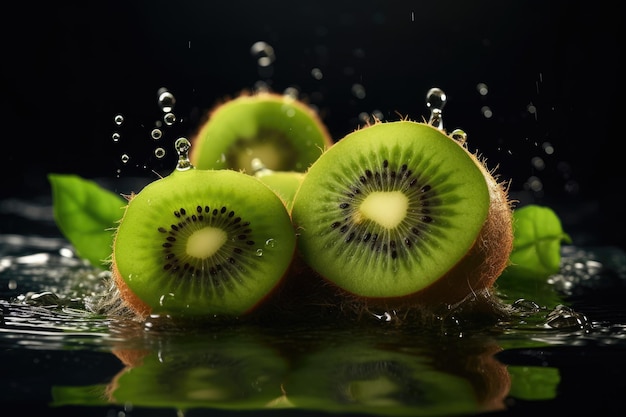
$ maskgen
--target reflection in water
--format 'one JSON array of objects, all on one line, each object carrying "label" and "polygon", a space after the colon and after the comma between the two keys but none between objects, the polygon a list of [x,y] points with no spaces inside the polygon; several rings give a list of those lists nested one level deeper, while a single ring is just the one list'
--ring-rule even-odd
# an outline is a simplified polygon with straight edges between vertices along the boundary
[{"label": "reflection in water", "polygon": [[168,324],[157,331],[138,333],[111,350],[127,366],[107,383],[97,388],[59,386],[53,387],[54,405],[107,403],[149,407],[174,407],[181,410],[196,408],[249,409],[292,408],[333,412],[358,412],[385,415],[450,415],[475,413],[481,411],[502,409],[510,388],[510,376],[505,366],[493,357],[500,350],[495,341],[487,337],[457,339],[408,328],[403,330],[368,325],[336,328],[320,327],[292,328],[280,335],[255,326],[201,328],[183,333],[171,330]]},{"label": "reflection in water", "polygon": [[[92,299],[108,289],[102,285],[107,273],[95,271],[76,257],[64,239],[0,235],[0,345],[5,353],[5,378],[12,378],[1,398],[16,400],[36,392],[47,392],[53,406],[157,407],[184,410],[207,408],[240,410],[277,409],[386,415],[467,415],[510,407],[512,400],[543,401],[558,398],[563,370],[529,358],[541,357],[548,349],[563,346],[615,346],[626,339],[622,315],[604,316],[611,326],[589,320],[566,300],[595,291],[600,297],[610,293],[604,286],[624,281],[625,257],[623,252],[564,248],[562,272],[545,282],[530,286],[514,282],[502,282],[498,289],[505,309],[492,312],[461,305],[442,312],[428,324],[390,311],[368,312],[359,318],[350,316],[350,311],[328,311],[299,320],[289,320],[289,315],[251,322],[184,324],[155,316],[144,322],[95,314],[89,307]],[[85,381],[85,365],[99,366],[93,355],[97,352],[116,362],[94,370],[99,376]],[[45,362],[51,379],[40,378],[41,367],[24,368],[22,364]],[[46,358],[60,356],[71,358],[57,363]]]}]

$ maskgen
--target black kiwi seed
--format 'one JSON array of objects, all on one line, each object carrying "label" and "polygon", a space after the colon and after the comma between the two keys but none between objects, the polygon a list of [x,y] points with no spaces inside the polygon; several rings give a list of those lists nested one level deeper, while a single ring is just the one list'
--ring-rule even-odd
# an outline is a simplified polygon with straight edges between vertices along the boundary
[{"label": "black kiwi seed", "polygon": [[[161,226],[157,228],[158,232],[163,235],[162,242],[163,270],[171,273],[174,280],[199,280],[209,284],[206,289],[208,293],[223,295],[225,289],[232,289],[234,281],[242,283],[248,267],[253,263],[256,257],[255,250],[251,248],[255,243],[252,229],[249,222],[243,220],[233,211],[224,206],[212,209],[208,206],[197,205],[194,210],[189,210],[182,207],[172,213],[174,219],[183,220],[176,224],[172,224],[168,227]],[[185,245],[189,236],[195,231],[208,226],[222,229],[228,236],[226,243],[212,256],[202,260],[185,255]],[[244,244],[237,246],[232,241],[233,236]],[[212,213],[212,216],[204,216],[203,213]],[[195,213],[188,216],[189,212]]]},{"label": "black kiwi seed", "polygon": [[[402,163],[397,166],[385,159],[379,166],[371,166],[363,170],[363,174],[356,174],[352,183],[345,186],[358,192],[346,193],[337,202],[337,206],[343,213],[343,222],[335,221],[330,222],[330,228],[345,236],[343,240],[346,243],[372,242],[368,249],[379,252],[386,253],[394,260],[403,254],[395,241],[402,242],[407,251],[414,245],[420,243],[421,231],[426,231],[434,221],[434,217],[430,215],[436,212],[436,206],[441,202],[430,184],[424,182],[409,169],[409,163]],[[405,224],[398,228],[400,234],[395,237],[390,236],[383,241],[378,241],[378,235],[383,229],[373,222],[365,221],[357,224],[353,221],[352,211],[359,207],[360,203],[374,191],[403,191],[409,198],[409,206],[407,212],[413,214],[409,217],[414,221],[409,224]],[[398,171],[403,175],[397,175]]]}]

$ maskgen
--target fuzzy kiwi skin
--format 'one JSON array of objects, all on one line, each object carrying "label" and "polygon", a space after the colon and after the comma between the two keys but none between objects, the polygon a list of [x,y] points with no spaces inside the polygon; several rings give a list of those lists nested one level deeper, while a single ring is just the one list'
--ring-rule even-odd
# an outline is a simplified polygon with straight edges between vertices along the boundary
[{"label": "fuzzy kiwi skin", "polygon": [[[488,192],[489,202],[485,220],[473,243],[459,260],[450,269],[429,285],[415,292],[399,296],[363,296],[335,285],[319,287],[331,294],[333,299],[346,300],[354,305],[359,305],[366,309],[370,307],[393,309],[408,309],[418,306],[439,306],[443,304],[454,304],[480,292],[488,292],[508,264],[513,239],[512,220],[512,209],[505,183],[498,181],[494,174],[477,155],[470,152],[465,146],[431,126],[427,124],[404,120],[399,122],[384,122],[398,124],[418,124],[437,131],[444,140],[448,140],[461,148],[477,167],[484,178]],[[298,209],[294,208],[292,215],[296,227],[300,228]],[[304,259],[316,255],[304,253],[300,245],[299,255]],[[381,121],[364,129],[383,124]],[[385,137],[381,137],[381,142],[385,141]],[[300,197],[297,193],[296,200]]]},{"label": "fuzzy kiwi skin", "polygon": [[277,171],[293,171],[304,172],[333,142],[332,137],[316,112],[303,102],[294,98],[270,92],[249,93],[244,91],[234,99],[226,99],[208,112],[205,120],[200,126],[193,138],[190,159],[195,167],[201,169],[233,169],[251,174],[255,171],[251,165],[251,159],[258,158],[269,169]]},{"label": "fuzzy kiwi skin", "polygon": [[[231,170],[192,170],[177,171],[150,184],[137,194],[131,196],[115,234],[111,267],[113,279],[123,301],[142,318],[152,314],[165,314],[177,317],[244,316],[255,310],[278,287],[290,267],[295,249],[295,236],[286,207],[273,191],[254,177]],[[216,287],[197,285],[192,292],[184,287],[177,289],[179,276],[165,269],[163,242],[168,235],[163,229],[169,230],[171,222],[191,223],[190,217],[220,216],[212,211],[195,213],[195,208],[207,207],[226,207],[236,213],[232,217],[237,226],[250,220],[249,245],[238,255],[232,254],[228,264],[224,263],[224,268],[235,272],[231,281],[234,285],[234,291],[219,297]],[[175,218],[173,212],[179,211],[179,207],[187,207],[187,217]],[[240,239],[238,229],[227,237],[231,243]],[[150,258],[152,263],[146,264],[142,258]],[[195,282],[193,277],[186,275],[185,279]],[[257,216],[265,216],[264,221],[259,221]],[[170,293],[175,295],[168,299]]]}]

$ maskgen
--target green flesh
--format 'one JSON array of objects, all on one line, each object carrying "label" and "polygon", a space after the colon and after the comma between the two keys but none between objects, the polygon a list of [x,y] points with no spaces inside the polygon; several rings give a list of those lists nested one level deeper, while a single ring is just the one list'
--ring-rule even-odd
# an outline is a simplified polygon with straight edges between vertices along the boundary
[{"label": "green flesh", "polygon": [[457,143],[438,130],[426,124],[404,121],[377,124],[350,134],[330,148],[309,170],[295,198],[291,215],[299,236],[299,248],[306,262],[323,276],[345,290],[364,297],[399,297],[417,292],[436,281],[455,265],[467,252],[473,244],[486,219],[490,202],[488,190],[483,174],[467,152]]},{"label": "green flesh", "polygon": [[258,179],[272,189],[283,201],[288,211],[290,211],[293,204],[293,199],[305,175],[304,173],[293,171],[277,171],[263,170],[254,175],[258,178]]},{"label": "green flesh", "polygon": [[274,288],[289,266],[295,246],[295,236],[288,213],[279,198],[267,187],[251,176],[228,170],[193,170],[176,172],[147,186],[131,200],[117,232],[114,249],[114,259],[121,275],[131,290],[157,313],[193,315],[240,315],[252,308]]},{"label": "green flesh", "polygon": [[253,96],[243,96],[221,105],[202,128],[194,141],[190,157],[193,164],[200,169],[220,169],[227,168],[248,173],[254,172],[251,162],[256,157],[269,169],[277,171],[293,171],[304,172],[321,154],[329,139],[324,127],[311,110],[293,99],[273,94],[260,94]]}]

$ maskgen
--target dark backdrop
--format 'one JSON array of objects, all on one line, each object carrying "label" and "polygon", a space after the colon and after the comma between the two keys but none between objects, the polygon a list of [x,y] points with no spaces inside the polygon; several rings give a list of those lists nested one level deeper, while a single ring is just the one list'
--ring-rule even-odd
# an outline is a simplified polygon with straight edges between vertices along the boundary
[{"label": "dark backdrop", "polygon": [[[362,113],[380,115],[385,120],[428,117],[424,96],[430,87],[441,87],[449,96],[443,119],[447,129],[461,128],[467,132],[470,148],[479,150],[511,185],[512,195],[522,203],[535,202],[555,207],[580,244],[625,244],[621,202],[624,174],[621,151],[622,139],[618,99],[622,72],[618,6],[608,2],[556,1],[263,1],[129,1],[21,3],[3,11],[2,108],[3,121],[2,198],[25,198],[49,193],[46,174],[50,172],[76,173],[85,177],[108,180],[115,190],[128,177],[155,177],[155,172],[166,173],[174,167],[172,143],[178,136],[191,136],[207,110],[220,100],[263,82],[279,93],[292,86],[319,111],[335,140],[357,128]],[[152,156],[157,143],[148,135],[163,114],[157,105],[157,89],[166,87],[176,96],[176,122],[158,143],[169,153],[163,160]],[[261,40],[272,46],[276,57],[270,68],[260,68],[250,46]],[[114,125],[114,116],[121,113],[126,121],[120,126]],[[478,85],[484,83],[489,93],[481,96]],[[126,165],[120,161],[124,152],[132,157]],[[364,97],[355,95],[354,86],[361,86]],[[540,189],[530,187],[533,179],[541,181]],[[122,136],[117,144],[111,137],[116,131]],[[484,107],[491,109],[491,117],[486,117]]]}]

